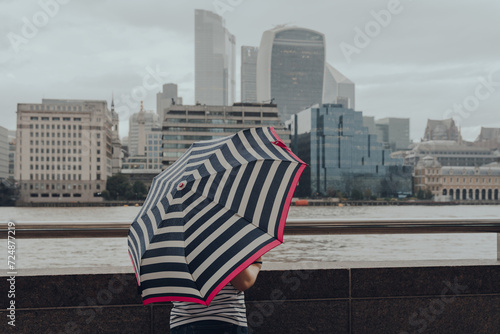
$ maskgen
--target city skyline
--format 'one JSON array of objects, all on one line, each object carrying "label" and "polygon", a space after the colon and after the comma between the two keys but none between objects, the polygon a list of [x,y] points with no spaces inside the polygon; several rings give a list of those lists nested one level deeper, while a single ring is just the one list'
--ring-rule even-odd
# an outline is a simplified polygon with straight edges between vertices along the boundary
[{"label": "city skyline", "polygon": [[462,130],[464,140],[475,140],[481,126],[500,127],[498,116],[500,76],[499,46],[493,43],[498,24],[495,17],[500,5],[492,1],[482,2],[480,6],[464,1],[434,3],[430,1],[364,1],[354,4],[344,1],[305,6],[299,1],[276,1],[271,4],[260,1],[197,1],[176,4],[174,12],[171,5],[152,0],[148,6],[113,2],[78,3],[48,0],[40,3],[21,4],[11,1],[0,4],[2,38],[0,42],[0,87],[5,94],[0,104],[3,126],[14,130],[16,103],[35,103],[44,98],[107,100],[109,106],[114,92],[116,109],[120,111],[120,136],[126,136],[128,117],[140,109],[139,97],[143,97],[145,110],[155,110],[156,96],[164,83],[177,83],[185,104],[194,104],[194,10],[198,8],[222,14],[228,30],[236,36],[236,97],[240,97],[240,46],[245,45],[258,46],[263,32],[281,24],[293,25],[319,31],[325,35],[327,61],[356,84],[356,110],[378,119],[386,117],[409,117],[411,138],[418,141],[423,135],[427,119],[442,119],[453,117]]}]

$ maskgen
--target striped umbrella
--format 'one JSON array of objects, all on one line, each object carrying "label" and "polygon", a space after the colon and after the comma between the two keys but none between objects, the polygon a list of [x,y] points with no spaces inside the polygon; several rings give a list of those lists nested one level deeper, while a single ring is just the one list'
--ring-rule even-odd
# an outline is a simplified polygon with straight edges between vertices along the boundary
[{"label": "striped umbrella", "polygon": [[149,193],[141,210],[131,225],[128,236],[128,249],[142,294],[144,304],[168,301],[186,301],[208,305],[217,293],[232,279],[260,256],[283,242],[283,232],[292,196],[305,165],[280,139],[273,128],[251,128],[220,139],[196,142],[172,165],[154,178]]}]

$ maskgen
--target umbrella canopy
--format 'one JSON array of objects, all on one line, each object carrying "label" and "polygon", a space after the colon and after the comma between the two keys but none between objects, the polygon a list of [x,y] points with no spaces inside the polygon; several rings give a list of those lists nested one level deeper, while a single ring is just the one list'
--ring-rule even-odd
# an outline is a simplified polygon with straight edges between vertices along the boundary
[{"label": "umbrella canopy", "polygon": [[172,165],[154,178],[148,195],[141,210],[131,225],[128,236],[128,249],[142,293],[143,303],[171,301],[186,301],[207,305],[228,282],[264,253],[282,243],[285,223],[292,197],[300,176],[306,165],[286,146],[272,128],[251,128],[220,139],[196,142]]}]

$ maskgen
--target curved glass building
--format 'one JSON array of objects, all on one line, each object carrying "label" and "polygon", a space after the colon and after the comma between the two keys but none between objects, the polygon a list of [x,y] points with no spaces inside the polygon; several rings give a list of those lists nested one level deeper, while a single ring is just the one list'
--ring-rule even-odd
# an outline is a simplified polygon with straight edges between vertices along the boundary
[{"label": "curved glass building", "polygon": [[286,27],[280,26],[263,33],[257,60],[257,100],[261,102],[270,102],[272,98],[277,105],[282,121],[287,121],[294,114],[311,106],[322,102],[325,67],[325,39],[323,34],[312,30],[298,27]]}]

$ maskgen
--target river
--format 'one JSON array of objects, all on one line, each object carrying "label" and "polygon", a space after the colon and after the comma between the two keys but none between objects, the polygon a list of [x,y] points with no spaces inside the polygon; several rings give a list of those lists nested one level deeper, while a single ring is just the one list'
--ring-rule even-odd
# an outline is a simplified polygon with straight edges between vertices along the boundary
[{"label": "river", "polygon": [[[343,235],[321,236],[285,236],[284,243],[267,253],[264,258],[266,262],[345,261],[431,260],[480,259],[496,259],[496,234],[490,233],[479,234],[431,234],[393,235]],[[47,268],[82,267],[130,266],[130,261],[127,251],[127,243],[125,238],[61,239],[16,239],[16,268]],[[337,219],[390,218],[471,218],[477,217],[490,218],[500,218],[500,206],[391,206],[321,207],[291,207],[288,218],[333,218]],[[132,222],[141,207],[89,207],[55,208],[0,207],[0,215],[3,221],[29,222],[78,221],[113,221]],[[0,269],[7,269],[7,239],[1,239]]]}]

